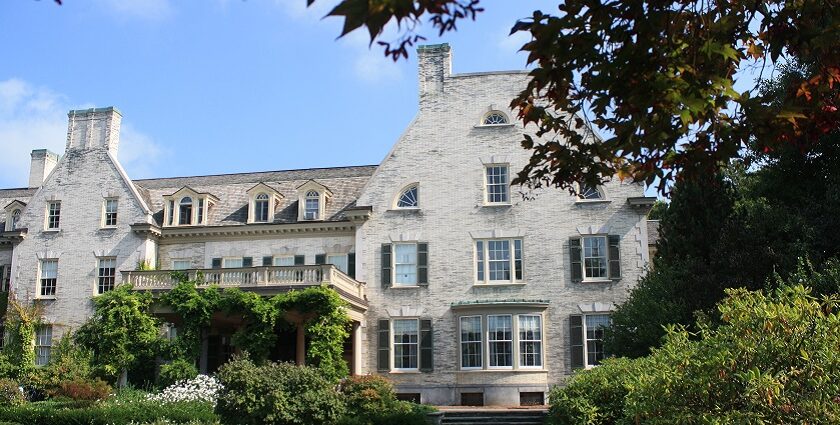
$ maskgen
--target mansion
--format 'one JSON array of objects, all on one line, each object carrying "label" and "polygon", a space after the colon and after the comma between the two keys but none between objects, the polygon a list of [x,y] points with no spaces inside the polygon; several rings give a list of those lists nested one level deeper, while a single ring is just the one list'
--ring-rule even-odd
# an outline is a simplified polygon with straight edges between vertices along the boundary
[{"label": "mansion", "polygon": [[[121,114],[115,107],[69,111],[66,148],[61,156],[46,150],[32,151],[28,188],[0,189],[0,271],[3,289],[21,301],[42,303],[45,323],[36,334],[36,363],[49,362],[51,346],[65,331],[78,328],[93,314],[92,298],[123,283],[159,294],[174,286],[171,271],[178,270],[221,287],[236,287],[266,295],[317,285],[333,288],[344,300],[353,327],[344,354],[353,374],[381,374],[393,381],[401,397],[438,405],[502,405],[543,404],[550,386],[560,383],[576,369],[595,366],[605,355],[601,338],[611,310],[625,299],[649,264],[648,211],[653,202],[641,184],[613,181],[601,187],[583,187],[579,198],[555,188],[538,189],[524,197],[510,182],[531,156],[517,141],[535,130],[516,120],[507,105],[527,84],[527,72],[491,72],[452,74],[449,44],[419,47],[419,105],[417,115],[379,165],[132,180],[118,162]],[[200,370],[211,373],[236,350],[230,340],[239,323],[220,314],[203,337]],[[274,359],[302,361],[306,337],[300,325],[273,354]]]}]

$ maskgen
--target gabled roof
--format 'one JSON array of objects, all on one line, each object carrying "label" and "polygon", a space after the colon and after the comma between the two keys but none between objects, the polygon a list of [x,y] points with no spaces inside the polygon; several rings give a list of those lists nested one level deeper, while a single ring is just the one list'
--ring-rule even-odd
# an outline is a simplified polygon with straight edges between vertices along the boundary
[{"label": "gabled roof", "polygon": [[16,206],[20,208],[24,208],[27,204],[19,200],[15,199],[4,207],[4,210],[9,211],[15,207]]}]

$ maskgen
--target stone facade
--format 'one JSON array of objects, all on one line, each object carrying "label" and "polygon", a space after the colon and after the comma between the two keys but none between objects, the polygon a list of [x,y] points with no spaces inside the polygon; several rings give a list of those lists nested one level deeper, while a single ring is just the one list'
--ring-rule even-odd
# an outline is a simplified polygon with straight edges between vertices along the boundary
[{"label": "stone facade", "polygon": [[[326,258],[340,258],[343,280],[359,284],[353,342],[356,352],[355,373],[383,373],[393,380],[400,392],[418,395],[424,403],[450,405],[480,397],[488,405],[516,405],[524,395],[545,394],[551,385],[561,383],[576,365],[571,318],[591,313],[606,313],[625,298],[648,264],[647,200],[640,185],[614,181],[600,188],[600,200],[582,200],[556,188],[521,194],[518,187],[509,187],[506,202],[488,202],[488,165],[507,170],[507,180],[527,163],[530,153],[519,146],[521,135],[532,131],[516,121],[507,105],[526,83],[525,72],[451,73],[451,49],[447,44],[418,48],[420,103],[416,117],[380,165],[130,181],[117,161],[120,113],[112,108],[70,112],[67,147],[62,157],[45,151],[33,152],[31,188],[0,190],[0,202],[6,207],[0,220],[9,221],[14,208],[23,208],[20,223],[0,238],[0,265],[11,267],[12,290],[19,300],[41,299],[45,306],[45,321],[55,326],[54,339],[65,329],[79,326],[90,316],[97,283],[97,257],[116,258],[117,283],[133,272],[142,263],[166,270],[185,260],[190,269],[213,270],[229,258],[249,259],[245,267],[266,265],[273,257],[295,258],[295,264],[323,263]],[[573,239],[596,235],[610,241],[610,278],[577,281],[573,272]],[[489,316],[511,317],[510,366],[490,366]],[[460,318],[480,315],[482,330],[479,367],[463,366]],[[417,319],[418,326],[414,343],[415,367],[396,367],[394,322]],[[512,265],[510,281],[477,281],[479,256],[489,276],[490,242],[506,240],[508,264]],[[400,260],[393,249],[400,244],[415,244],[412,270],[418,285],[397,284],[395,271]],[[39,294],[39,264],[42,259],[58,259],[57,289],[53,297]],[[253,189],[258,186],[272,193],[271,218],[255,223]],[[539,320],[538,352],[524,360],[524,329],[528,320]],[[317,220],[304,219],[305,200],[314,187],[321,210]],[[62,202],[59,229],[46,229],[49,202]],[[118,199],[117,226],[104,226],[104,201]],[[416,186],[417,206],[397,206],[402,191]],[[172,197],[189,192],[191,204],[180,209]],[[514,247],[521,247],[521,263],[513,264]],[[193,214],[181,224],[175,212]],[[501,121],[484,122],[492,114]]]}]

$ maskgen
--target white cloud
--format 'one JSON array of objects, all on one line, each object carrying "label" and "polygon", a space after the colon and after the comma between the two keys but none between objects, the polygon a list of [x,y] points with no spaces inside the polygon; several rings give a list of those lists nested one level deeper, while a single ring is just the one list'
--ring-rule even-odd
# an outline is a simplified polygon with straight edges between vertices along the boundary
[{"label": "white cloud", "polygon": [[510,27],[504,27],[502,33],[502,35],[499,39],[497,44],[502,54],[507,55],[513,54],[519,52],[523,45],[531,40],[531,34],[528,32],[524,32],[520,31],[510,35]]},{"label": "white cloud", "polygon": [[[88,104],[73,104],[63,95],[43,87],[37,87],[21,79],[12,78],[0,82],[0,145],[3,149],[3,155],[0,155],[0,187],[22,187],[27,185],[30,162],[30,152],[35,149],[48,149],[62,155],[66,144],[67,112],[71,109],[80,109],[93,106]],[[131,177],[135,178],[148,176],[154,171],[155,165],[168,153],[148,136],[134,129],[130,122],[124,122],[121,129],[120,160]]]},{"label": "white cloud", "polygon": [[160,21],[170,18],[174,13],[174,8],[170,0],[99,0],[99,4],[105,7],[112,13],[120,17],[146,20],[153,21]]},{"label": "white cloud", "polygon": [[[403,78],[399,62],[395,62],[384,55],[381,47],[375,43],[371,46],[369,34],[364,27],[352,32],[341,39],[342,44],[352,51],[354,56],[353,65],[354,74],[361,80],[368,83],[381,83],[385,81],[394,81]],[[396,39],[397,32],[389,24],[380,39]]]}]

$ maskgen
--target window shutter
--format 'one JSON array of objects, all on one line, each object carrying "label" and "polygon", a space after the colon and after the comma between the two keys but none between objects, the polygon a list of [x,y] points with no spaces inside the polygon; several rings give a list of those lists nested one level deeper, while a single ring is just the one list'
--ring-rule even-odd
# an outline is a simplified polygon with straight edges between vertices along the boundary
[{"label": "window shutter", "polygon": [[386,372],[390,371],[390,325],[389,320],[378,320],[378,348],[377,369],[381,372]]},{"label": "window shutter", "polygon": [[295,255],[294,258],[294,264],[297,265],[304,265],[305,263],[305,256],[303,255]]},{"label": "window shutter", "polygon": [[421,372],[429,372],[433,371],[433,342],[432,321],[429,319],[420,319],[420,345],[419,349],[420,353],[419,364],[419,368]]},{"label": "window shutter", "polygon": [[382,244],[381,249],[381,281],[382,287],[387,288],[391,286],[392,268],[392,244]]},{"label": "window shutter", "polygon": [[581,237],[573,237],[569,239],[570,253],[571,278],[572,282],[581,282],[583,279],[582,258],[581,241]]},{"label": "window shutter", "polygon": [[222,259],[220,258],[213,258],[211,261],[211,268],[214,269],[220,269],[222,265]]},{"label": "window shutter", "polygon": [[428,286],[428,243],[418,243],[417,248],[418,262],[417,267],[418,285],[423,286]]},{"label": "window shutter", "polygon": [[243,267],[252,267],[253,265],[253,257],[243,257],[242,262]]},{"label": "window shutter", "polygon": [[319,265],[327,263],[326,262],[326,255],[324,254],[317,254],[315,258],[315,264]]},{"label": "window shutter", "polygon": [[272,266],[273,264],[273,257],[269,256],[264,256],[262,260],[262,265],[265,266]]},{"label": "window shutter", "polygon": [[608,235],[608,245],[609,275],[610,279],[615,280],[621,279],[620,260],[620,235]]},{"label": "window shutter", "polygon": [[356,266],[355,261],[355,253],[349,253],[347,256],[348,272],[348,276],[355,279],[355,270]]},{"label": "window shutter", "polygon": [[585,367],[584,356],[583,315],[571,315],[569,320],[570,326],[570,335],[571,365],[572,369],[579,369]]}]

